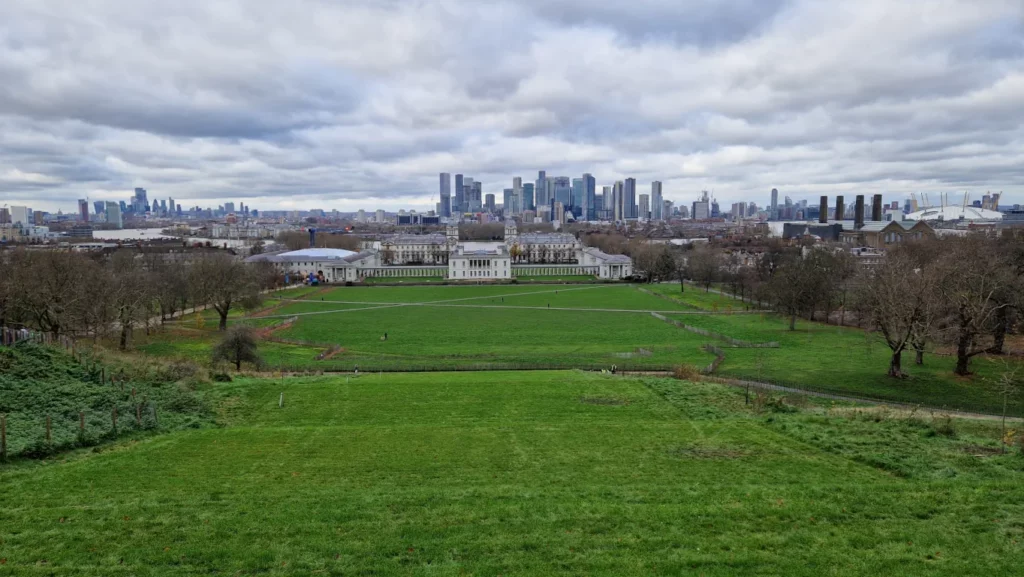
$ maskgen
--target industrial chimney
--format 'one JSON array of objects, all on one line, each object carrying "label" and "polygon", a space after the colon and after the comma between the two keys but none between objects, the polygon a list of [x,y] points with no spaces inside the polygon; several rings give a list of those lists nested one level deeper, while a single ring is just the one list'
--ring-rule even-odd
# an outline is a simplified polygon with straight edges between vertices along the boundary
[{"label": "industrial chimney", "polygon": [[844,200],[844,196],[837,196],[836,202],[835,217],[835,221],[842,221],[844,218],[845,207]]},{"label": "industrial chimney", "polygon": [[876,194],[873,196],[872,209],[872,221],[877,222],[882,221],[882,204],[883,200],[881,194]]},{"label": "industrial chimney", "polygon": [[827,196],[820,196],[820,203],[819,224],[826,224],[828,220],[828,203]]},{"label": "industrial chimney", "polygon": [[864,195],[856,195],[855,214],[855,228],[861,228],[864,224],[864,212],[865,208],[864,203]]}]

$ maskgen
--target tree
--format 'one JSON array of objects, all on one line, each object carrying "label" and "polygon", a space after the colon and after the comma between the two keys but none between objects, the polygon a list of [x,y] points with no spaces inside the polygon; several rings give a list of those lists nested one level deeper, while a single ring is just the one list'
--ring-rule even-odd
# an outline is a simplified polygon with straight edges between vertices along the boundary
[{"label": "tree", "polygon": [[258,353],[258,341],[252,328],[244,325],[235,325],[228,330],[220,342],[213,348],[213,362],[225,360],[235,364],[236,370],[240,371],[242,362],[248,362],[260,366],[263,362]]},{"label": "tree", "polygon": [[265,250],[265,243],[261,240],[257,240],[250,248],[250,255],[257,255],[262,254]]},{"label": "tree", "polygon": [[790,258],[775,269],[771,278],[765,285],[766,290],[771,300],[779,310],[790,317],[789,330],[796,330],[796,318],[813,303],[816,278],[810,267],[805,266],[800,258]]},{"label": "tree", "polygon": [[721,276],[722,259],[720,253],[710,247],[705,246],[695,248],[690,251],[687,260],[687,269],[691,279],[695,281],[698,285],[704,286],[705,292],[709,292],[711,285]]},{"label": "tree", "polygon": [[905,377],[902,368],[902,354],[912,343],[915,336],[929,329],[925,325],[930,319],[927,314],[930,302],[934,297],[934,271],[917,267],[915,259],[904,251],[894,250],[887,254],[882,263],[873,270],[866,271],[859,288],[858,301],[861,309],[883,336],[891,352],[888,375],[895,378]]},{"label": "tree", "polygon": [[151,285],[150,280],[145,274],[141,261],[134,251],[123,250],[114,254],[111,263],[110,272],[111,304],[120,333],[119,350],[127,350],[134,326],[140,322],[148,322],[151,304],[153,295],[149,289]]},{"label": "tree", "polygon": [[232,307],[245,297],[259,291],[253,270],[243,262],[225,253],[212,253],[195,260],[189,272],[189,283],[194,302],[211,305],[220,315],[219,330],[224,331],[227,327],[227,317]]},{"label": "tree", "polygon": [[944,309],[944,331],[940,334],[948,342],[955,346],[957,359],[955,374],[965,376],[970,374],[969,364],[972,358],[991,349],[991,337],[1002,310],[1011,305],[1001,297],[1015,282],[1015,273],[991,241],[978,235],[944,240],[944,249],[938,265],[941,271],[938,294]]}]

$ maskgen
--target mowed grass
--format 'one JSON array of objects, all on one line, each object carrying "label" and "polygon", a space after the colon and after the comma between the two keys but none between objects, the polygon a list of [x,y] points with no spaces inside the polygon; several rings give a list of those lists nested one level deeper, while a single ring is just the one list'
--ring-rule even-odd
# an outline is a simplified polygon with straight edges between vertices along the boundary
[{"label": "mowed grass", "polygon": [[[496,372],[237,381],[214,389],[226,427],[180,432],[36,466],[0,467],[0,572],[15,575],[549,575],[808,575],[1017,575],[1024,558],[1024,495],[1018,455],[969,455],[979,443],[991,448],[991,426],[955,439],[929,434],[928,424],[846,419],[820,413],[751,415],[737,391],[670,380],[637,380],[569,372]],[[887,444],[900,448],[883,461],[871,455]]]},{"label": "mowed grass", "polygon": [[[794,331],[789,330],[789,319],[775,315],[709,315],[685,317],[685,323],[751,342],[778,342],[778,349],[726,349],[724,362],[719,366],[718,374],[773,382],[784,385],[816,389],[836,393],[961,410],[1001,413],[1003,399],[996,387],[1000,374],[1022,364],[1019,358],[998,359],[981,356],[972,361],[973,376],[962,377],[954,376],[955,356],[926,353],[924,365],[915,365],[913,350],[903,353],[903,368],[910,376],[905,379],[894,379],[886,375],[892,352],[878,335],[857,329],[799,320]],[[1024,392],[1007,397],[1009,414],[1024,415]]]}]

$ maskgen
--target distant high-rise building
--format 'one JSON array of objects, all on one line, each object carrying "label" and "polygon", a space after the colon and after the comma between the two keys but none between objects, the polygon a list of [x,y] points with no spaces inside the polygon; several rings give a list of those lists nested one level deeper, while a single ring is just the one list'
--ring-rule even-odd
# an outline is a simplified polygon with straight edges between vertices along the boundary
[{"label": "distant high-rise building", "polygon": [[503,209],[505,217],[509,217],[513,215],[513,206],[514,202],[513,197],[513,188],[507,188],[503,190]]},{"label": "distant high-rise building", "polygon": [[651,208],[652,210],[651,219],[657,221],[664,220],[664,207],[662,193],[662,183],[659,181],[653,181],[651,184]]},{"label": "distant high-rise building", "polygon": [[542,170],[538,172],[538,178],[535,184],[535,206],[547,206],[549,202],[549,198],[547,196],[547,182],[546,171]]},{"label": "distant high-rise building", "polygon": [[639,194],[639,207],[638,218],[644,220],[649,220],[651,216],[650,205],[650,195],[646,194]]},{"label": "distant high-rise building", "polygon": [[535,202],[535,185],[532,183],[527,183],[523,185],[523,207],[524,211],[529,210],[535,210],[536,207]]},{"label": "distant high-rise building", "polygon": [[691,215],[694,220],[702,220],[710,218],[711,213],[710,212],[711,207],[710,204],[709,195],[707,191],[702,191],[702,197],[697,201],[693,202],[692,207]]},{"label": "distant high-rise building", "polygon": [[564,176],[560,176],[553,179],[554,189],[553,201],[562,203],[564,207],[569,207],[571,204],[572,189],[571,188],[571,178]]},{"label": "distant high-rise building", "polygon": [[775,220],[779,219],[778,212],[778,198],[779,194],[777,189],[773,188],[771,191],[770,207],[769,214],[770,219]]},{"label": "distant high-rise building", "polygon": [[0,207],[0,224],[11,224],[10,212],[7,207]]},{"label": "distant high-rise building", "polygon": [[123,223],[121,210],[121,206],[119,203],[111,202],[106,202],[105,208],[106,216],[106,222],[113,225],[119,229],[123,229]]},{"label": "distant high-rise building", "polygon": [[175,213],[176,207],[176,205],[174,199],[169,197],[167,203],[167,209],[169,214],[171,214]]},{"label": "distant high-rise building", "polygon": [[224,207],[224,211],[227,213],[234,213],[235,211],[235,206],[234,202],[225,202]]},{"label": "distant high-rise building", "polygon": [[440,173],[440,181],[439,202],[440,206],[439,215],[443,217],[451,217],[451,174],[442,172],[444,173]]},{"label": "distant high-rise building", "polygon": [[462,174],[456,174],[454,178],[454,186],[451,212],[453,214],[465,212],[464,195],[464,178]]},{"label": "distant high-rise building", "polygon": [[11,224],[20,224],[24,226],[32,224],[29,218],[29,211],[28,207],[22,206],[10,206],[10,212]]},{"label": "distant high-rise building", "polygon": [[83,223],[89,223],[89,207],[88,200],[84,199],[79,199],[78,202],[79,220]]},{"label": "distant high-rise building", "polygon": [[624,199],[623,188],[624,188],[623,181],[616,181],[612,187],[612,198],[613,212],[612,217],[614,221],[621,221],[625,219]]},{"label": "distant high-rise building", "polygon": [[148,210],[148,206],[147,191],[143,188],[135,188],[131,206],[133,212],[141,214]]},{"label": "distant high-rise building", "polygon": [[746,216],[746,211],[747,205],[743,202],[739,202],[737,203],[733,203],[732,208],[732,214],[733,220],[738,221],[743,220]]},{"label": "distant high-rise building", "polygon": [[553,220],[562,223],[566,222],[565,212],[565,208],[562,202],[556,200],[554,204],[554,209]]},{"label": "distant high-rise building", "polygon": [[584,173],[583,178],[583,189],[584,187],[583,201],[581,205],[581,217],[585,220],[596,220],[596,180],[590,173]]},{"label": "distant high-rise building", "polygon": [[386,220],[386,215],[384,209],[377,209],[375,213],[375,222],[380,223],[384,223]]},{"label": "distant high-rise building", "polygon": [[488,212],[493,213],[495,212],[495,195],[491,193],[485,194],[485,207]]},{"label": "distant high-rise building", "polygon": [[637,218],[636,189],[636,182],[635,178],[628,178],[624,180],[623,193],[623,208],[624,218],[629,219],[633,219]]},{"label": "distant high-rise building", "polygon": [[93,201],[94,212],[96,215],[100,215],[104,214],[105,210],[105,201]]},{"label": "distant high-rise building", "polygon": [[472,193],[471,210],[474,212],[478,212],[482,210],[483,199],[482,188],[482,182],[478,181],[474,181],[473,184]]},{"label": "distant high-rise building", "polygon": [[582,178],[573,178],[571,182],[571,195],[569,207],[570,211],[575,215],[581,215],[581,206],[585,203],[584,198],[585,195],[584,182]]},{"label": "distant high-rise building", "polygon": [[32,216],[33,224],[37,226],[42,226],[44,223],[44,218],[45,214],[41,211],[33,211]]},{"label": "distant high-rise building", "polygon": [[513,177],[512,196],[512,214],[520,214],[525,208],[523,194],[523,186],[521,177]]}]

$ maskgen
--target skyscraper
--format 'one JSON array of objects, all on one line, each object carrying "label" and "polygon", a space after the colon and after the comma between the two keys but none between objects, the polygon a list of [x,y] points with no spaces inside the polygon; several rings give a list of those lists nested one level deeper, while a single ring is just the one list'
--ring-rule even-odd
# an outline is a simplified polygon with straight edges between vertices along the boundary
[{"label": "skyscraper", "polygon": [[28,207],[22,206],[11,206],[10,209],[11,224],[21,224],[25,226],[32,224],[29,218],[29,211]]},{"label": "skyscraper", "polygon": [[522,177],[513,177],[512,210],[512,214],[520,214],[524,209]]},{"label": "skyscraper", "polygon": [[581,206],[582,216],[584,220],[596,220],[596,179],[590,174],[586,172],[583,176],[583,185],[584,189],[583,202]]},{"label": "skyscraper", "polygon": [[509,188],[503,189],[503,208],[504,214],[507,218],[512,215],[513,197],[513,189]]},{"label": "skyscraper", "polygon": [[769,218],[773,220],[778,220],[778,190],[774,187],[771,191]]},{"label": "skyscraper", "polygon": [[662,183],[659,181],[653,181],[651,184],[651,207],[652,211],[651,218],[653,220],[660,221],[665,219],[664,214],[664,205],[662,195]]},{"label": "skyscraper", "polygon": [[451,174],[442,172],[439,177],[439,184],[440,188],[439,195],[439,199],[440,207],[439,216],[444,217],[451,217]]},{"label": "skyscraper", "polygon": [[79,220],[83,223],[89,223],[89,207],[87,199],[78,199]]},{"label": "skyscraper", "polygon": [[482,182],[478,181],[473,181],[473,196],[472,200],[474,212],[478,212],[482,210],[483,202],[482,186]]},{"label": "skyscraper", "polygon": [[133,212],[142,213],[148,211],[147,191],[143,188],[135,188],[132,203]]},{"label": "skyscraper", "polygon": [[535,188],[535,206],[542,206],[547,205],[549,201],[546,195],[547,186],[546,183],[547,182],[546,171],[542,170],[538,172],[538,177]]},{"label": "skyscraper", "polygon": [[639,194],[639,207],[638,218],[644,220],[650,219],[650,195],[646,194]]},{"label": "skyscraper", "polygon": [[106,202],[105,208],[106,214],[106,222],[115,226],[119,229],[123,228],[122,214],[120,204],[113,202]]},{"label": "skyscraper", "polygon": [[532,183],[527,183],[523,185],[523,210],[535,210],[535,185]]},{"label": "skyscraper", "polygon": [[624,181],[623,194],[623,210],[624,218],[631,219],[637,218],[636,191],[636,182],[635,178],[628,178]]},{"label": "skyscraper", "polygon": [[94,208],[94,212],[97,216],[103,214],[105,211],[105,201],[94,201],[93,204]]},{"label": "skyscraper", "polygon": [[465,212],[464,195],[464,178],[462,174],[455,174],[454,193],[455,196],[452,205],[451,212],[460,214]]},{"label": "skyscraper", "polygon": [[571,178],[564,176],[560,176],[553,179],[554,187],[554,193],[553,200],[556,202],[561,202],[564,207],[569,207],[571,203],[572,190],[571,187]]},{"label": "skyscraper", "polygon": [[616,181],[612,188],[612,210],[613,212],[612,217],[614,221],[621,221],[625,219],[623,199],[623,187],[624,189],[623,181]]},{"label": "skyscraper", "polygon": [[573,215],[583,216],[581,209],[585,202],[584,198],[585,194],[584,182],[582,178],[572,178],[571,195],[569,208]]},{"label": "skyscraper", "polygon": [[495,194],[488,193],[485,197],[485,207],[488,212],[494,213],[495,209]]}]

